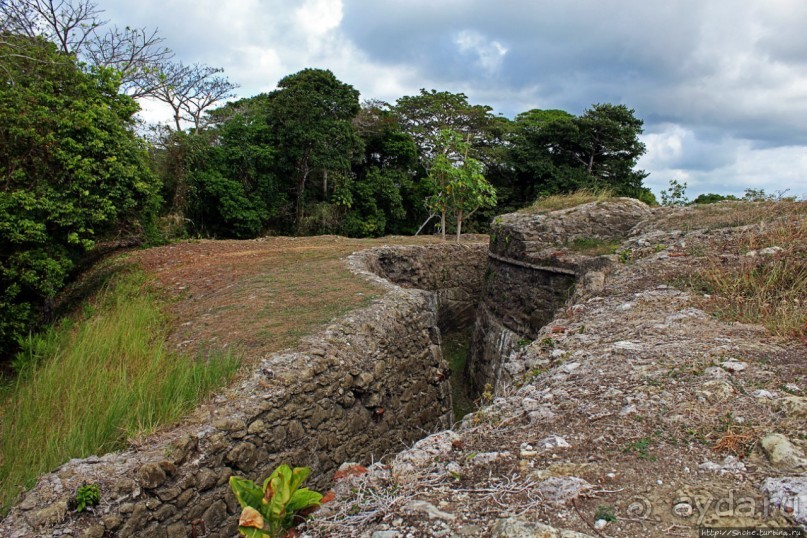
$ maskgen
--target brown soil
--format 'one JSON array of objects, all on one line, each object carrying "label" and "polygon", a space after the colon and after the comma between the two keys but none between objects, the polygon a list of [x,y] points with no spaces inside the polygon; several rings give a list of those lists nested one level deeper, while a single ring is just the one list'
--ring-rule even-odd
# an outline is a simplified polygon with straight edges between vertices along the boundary
[{"label": "brown soil", "polygon": [[303,237],[269,237],[246,241],[205,241],[186,242],[135,252],[130,257],[155,277],[155,281],[170,301],[169,310],[175,320],[169,343],[182,352],[197,354],[214,349],[232,349],[244,354],[247,362],[256,361],[268,354],[294,346],[304,336],[337,317],[369,302],[381,293],[378,287],[350,272],[343,261],[344,257],[357,250],[388,244],[426,244],[440,241],[433,237],[393,237],[360,240],[336,236]]}]

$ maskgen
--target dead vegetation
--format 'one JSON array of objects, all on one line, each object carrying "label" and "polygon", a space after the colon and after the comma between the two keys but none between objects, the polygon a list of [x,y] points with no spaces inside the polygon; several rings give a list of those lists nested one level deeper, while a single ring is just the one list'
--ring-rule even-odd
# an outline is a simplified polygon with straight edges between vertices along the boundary
[{"label": "dead vegetation", "polygon": [[541,214],[562,209],[565,209],[592,202],[603,201],[613,197],[612,192],[606,189],[598,190],[582,189],[569,194],[552,195],[541,197],[531,205],[519,211],[520,213],[535,214]]},{"label": "dead vegetation", "polygon": [[[153,276],[158,286],[171,300],[170,311],[173,316],[169,345],[184,352],[195,353],[206,350],[235,348],[241,351],[247,364],[271,353],[293,347],[306,335],[343,314],[368,304],[382,292],[378,287],[350,272],[343,259],[354,251],[381,245],[428,244],[441,241],[435,236],[352,239],[339,236],[269,237],[248,241],[188,241],[133,253],[131,257]],[[487,241],[487,236],[463,235],[463,241]]]},{"label": "dead vegetation", "polygon": [[807,338],[807,309],[804,304],[807,299],[807,202],[763,202],[745,204],[747,211],[734,211],[756,222],[744,226],[733,239],[718,246],[714,245],[698,248],[689,247],[690,253],[702,258],[685,276],[684,281],[689,288],[699,293],[698,305],[725,320],[762,324],[775,335],[803,339]]}]

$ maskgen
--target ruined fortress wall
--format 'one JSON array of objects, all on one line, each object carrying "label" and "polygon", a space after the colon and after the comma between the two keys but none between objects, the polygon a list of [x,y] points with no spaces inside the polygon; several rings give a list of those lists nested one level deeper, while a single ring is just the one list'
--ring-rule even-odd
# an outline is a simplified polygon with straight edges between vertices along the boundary
[{"label": "ruined fortress wall", "polygon": [[[122,452],[71,461],[41,478],[0,524],[0,535],[12,537],[53,535],[182,538],[190,536],[227,537],[236,534],[238,507],[227,482],[233,473],[261,482],[279,463],[311,467],[314,487],[327,488],[334,470],[346,460],[370,463],[398,451],[431,432],[451,426],[452,416],[447,366],[442,356],[439,316],[452,321],[473,312],[487,247],[481,244],[377,249],[356,254],[349,261],[354,270],[386,287],[386,293],[369,306],[344,317],[301,345],[299,351],[275,354],[260,361],[259,365],[235,386],[202,407],[180,425],[154,435]],[[101,488],[101,505],[78,516],[68,509],[68,502],[79,485],[96,482]],[[372,274],[373,270],[409,287],[401,287]]]}]

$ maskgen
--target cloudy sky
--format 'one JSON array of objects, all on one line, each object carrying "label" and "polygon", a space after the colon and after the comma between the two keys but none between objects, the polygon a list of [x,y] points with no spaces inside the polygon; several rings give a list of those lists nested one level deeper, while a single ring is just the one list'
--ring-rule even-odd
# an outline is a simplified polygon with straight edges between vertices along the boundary
[{"label": "cloudy sky", "polygon": [[[704,192],[742,194],[746,187],[807,197],[807,0],[398,0],[140,0],[135,2],[96,0],[114,24],[157,28],[179,60],[223,67],[230,80],[240,84],[240,97],[272,90],[281,77],[308,67],[327,68],[360,91],[363,97],[391,101],[424,88],[466,93],[472,103],[491,105],[496,113],[510,117],[532,108],[559,108],[578,115],[595,102],[626,103],[645,123],[644,141],[649,149],[639,165],[651,174],[646,182],[657,194],[674,178],[688,182],[690,198]],[[151,120],[161,114],[152,109]]]}]

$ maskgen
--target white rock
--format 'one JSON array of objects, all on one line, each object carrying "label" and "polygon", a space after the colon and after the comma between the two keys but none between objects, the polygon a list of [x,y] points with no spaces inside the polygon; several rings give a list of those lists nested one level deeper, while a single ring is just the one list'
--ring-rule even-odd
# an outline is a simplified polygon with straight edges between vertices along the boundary
[{"label": "white rock", "polygon": [[504,458],[510,457],[512,455],[508,450],[503,452],[491,452],[477,453],[474,457],[470,459],[468,463],[474,466],[482,466],[490,464]]},{"label": "white rock", "polygon": [[594,528],[597,530],[601,530],[605,528],[608,524],[608,523],[609,522],[604,519],[597,519],[594,524]]},{"label": "white rock", "polygon": [[575,370],[580,367],[580,363],[574,362],[570,363],[568,363],[561,366],[560,370],[565,373],[571,373]]},{"label": "white rock", "polygon": [[553,422],[558,416],[548,407],[544,406],[534,411],[527,413],[531,423]]},{"label": "white rock", "polygon": [[567,530],[561,530],[538,522],[532,521],[519,517],[503,518],[496,522],[491,531],[491,538],[590,538],[589,535]]},{"label": "white rock", "polygon": [[456,519],[455,515],[440,510],[432,504],[426,501],[418,500],[412,500],[404,506],[404,511],[411,513],[424,513],[428,515],[429,519],[437,519],[445,521],[452,521]]},{"label": "white rock", "polygon": [[760,443],[762,448],[772,465],[782,469],[786,469],[807,468],[807,462],[802,451],[793,445],[784,435],[778,434],[769,434],[761,439]]},{"label": "white rock", "polygon": [[521,405],[522,409],[528,413],[537,410],[542,407],[541,402],[529,397],[527,397],[522,400]]},{"label": "white rock", "polygon": [[563,357],[566,355],[566,351],[556,348],[551,351],[550,356],[553,359],[559,359]]},{"label": "white rock", "polygon": [[722,368],[713,366],[705,369],[703,374],[709,377],[718,379],[722,378],[726,378],[728,375],[727,371]]},{"label": "white rock", "polygon": [[538,486],[538,490],[546,502],[557,504],[564,504],[580,496],[582,493],[592,489],[592,485],[586,481],[578,477],[553,477],[541,482]]},{"label": "white rock", "polygon": [[776,396],[771,392],[763,389],[760,389],[753,392],[753,396],[757,398],[768,399],[772,399]]},{"label": "white rock", "polygon": [[721,464],[719,464],[709,461],[703,463],[698,466],[700,470],[708,472],[717,473],[721,475],[730,474],[739,474],[746,471],[744,463],[734,456],[727,456]]},{"label": "white rock", "polygon": [[733,373],[738,373],[743,371],[747,369],[748,366],[747,363],[731,359],[733,360],[728,360],[721,363],[721,365],[724,369]]},{"label": "white rock", "polygon": [[789,515],[798,523],[802,525],[807,525],[807,477],[803,476],[798,477],[768,478],[761,484],[760,489],[763,493],[766,493],[773,504],[784,511],[789,512],[793,511]]},{"label": "white rock", "polygon": [[555,435],[547,437],[537,443],[546,449],[559,448],[568,448],[572,446],[562,437]]},{"label": "white rock", "polygon": [[613,349],[619,349],[633,351],[639,351],[643,348],[640,344],[629,341],[618,341],[613,344]]}]

